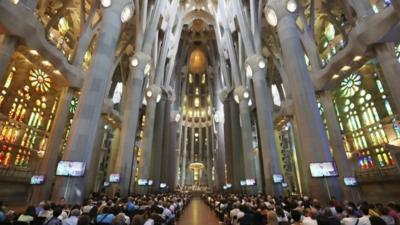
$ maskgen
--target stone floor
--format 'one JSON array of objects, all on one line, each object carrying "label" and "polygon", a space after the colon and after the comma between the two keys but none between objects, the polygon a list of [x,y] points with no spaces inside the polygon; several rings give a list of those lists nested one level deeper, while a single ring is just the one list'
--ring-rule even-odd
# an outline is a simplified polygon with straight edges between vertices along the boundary
[{"label": "stone floor", "polygon": [[200,198],[196,197],[191,200],[191,202],[188,206],[184,211],[182,216],[178,222],[177,221],[177,225],[215,225],[219,224],[219,223],[218,219],[215,214]]}]

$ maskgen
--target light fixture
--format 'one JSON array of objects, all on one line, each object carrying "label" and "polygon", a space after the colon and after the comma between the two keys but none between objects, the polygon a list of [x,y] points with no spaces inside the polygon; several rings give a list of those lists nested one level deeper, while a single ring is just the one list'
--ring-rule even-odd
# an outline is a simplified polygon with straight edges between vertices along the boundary
[{"label": "light fixture", "polygon": [[358,61],[362,59],[362,56],[358,56],[360,55],[356,56],[355,56],[353,60],[356,61]]},{"label": "light fixture", "polygon": [[58,70],[54,70],[53,72],[58,75],[61,75],[61,72]]},{"label": "light fixture", "polygon": [[199,135],[197,132],[193,135],[196,137],[200,136]]},{"label": "light fixture", "polygon": [[101,2],[102,6],[106,8],[110,6],[111,6],[111,0],[101,0]]},{"label": "light fixture", "polygon": [[266,18],[267,21],[270,25],[275,27],[278,23],[278,18],[275,12],[272,8],[268,7],[267,7],[265,12]]},{"label": "light fixture", "polygon": [[156,100],[157,104],[161,99],[161,94],[158,94]]},{"label": "light fixture", "polygon": [[148,75],[150,71],[151,67],[149,63],[147,63],[144,69],[144,74]]},{"label": "light fixture", "polygon": [[153,94],[151,90],[149,90],[146,92],[146,96],[149,98],[151,98]]},{"label": "light fixture", "polygon": [[344,66],[340,69],[343,71],[347,71],[351,69],[351,67],[347,65]]},{"label": "light fixture", "polygon": [[43,59],[42,64],[46,66],[51,66],[51,63],[49,61],[45,60],[44,61]]},{"label": "light fixture", "polygon": [[131,4],[127,4],[129,5],[126,5],[123,9],[121,13],[121,22],[124,23],[131,19],[131,18],[133,15],[133,5]]},{"label": "light fixture", "polygon": [[253,74],[253,73],[252,69],[250,65],[246,65],[246,76],[249,78],[251,78]]},{"label": "light fixture", "polygon": [[234,96],[234,98],[235,102],[239,104],[239,97],[236,93]]},{"label": "light fixture", "polygon": [[297,5],[296,0],[288,0],[287,5],[287,10],[292,13],[296,11],[297,9]]},{"label": "light fixture", "polygon": [[264,61],[265,60],[260,60],[258,64],[258,65],[260,69],[264,69],[266,65]]},{"label": "light fixture", "polygon": [[251,99],[249,99],[248,104],[248,106],[252,106],[252,102]]},{"label": "light fixture", "polygon": [[138,66],[139,62],[139,60],[135,57],[133,57],[131,61],[131,65],[134,67]]},{"label": "light fixture", "polygon": [[16,5],[19,3],[19,0],[11,0],[12,3]]},{"label": "light fixture", "polygon": [[33,56],[37,56],[40,54],[35,50],[31,49],[30,51],[29,49],[30,54],[35,55]]},{"label": "light fixture", "polygon": [[332,79],[336,79],[340,78],[340,75],[338,74],[334,74],[332,78]]},{"label": "light fixture", "polygon": [[243,97],[246,99],[250,98],[249,97],[249,93],[250,92],[246,91],[243,93]]}]

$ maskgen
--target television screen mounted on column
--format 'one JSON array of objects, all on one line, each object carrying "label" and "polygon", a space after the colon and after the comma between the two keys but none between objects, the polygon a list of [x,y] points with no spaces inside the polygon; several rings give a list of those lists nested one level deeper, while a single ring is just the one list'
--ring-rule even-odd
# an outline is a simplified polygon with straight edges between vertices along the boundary
[{"label": "television screen mounted on column", "polygon": [[85,162],[71,161],[59,161],[58,166],[57,164],[56,175],[59,176],[66,176],[77,177],[81,177],[84,175],[85,171],[86,164]]},{"label": "television screen mounted on column", "polygon": [[358,183],[355,177],[344,177],[344,182],[346,186],[348,186],[353,187],[358,185]]},{"label": "television screen mounted on column", "polygon": [[120,174],[118,173],[112,173],[111,175],[110,173],[109,182],[112,183],[119,183],[120,181]]},{"label": "television screen mounted on column", "polygon": [[31,177],[30,184],[33,185],[39,185],[43,184],[45,180],[45,176],[43,175],[35,175]]},{"label": "television screen mounted on column", "polygon": [[273,174],[273,182],[276,184],[282,183],[283,182],[283,178],[282,174]]},{"label": "television screen mounted on column", "polygon": [[338,172],[336,166],[336,164],[332,161],[327,161],[329,162],[311,163],[310,162],[310,166],[311,176],[316,178],[327,177],[334,177],[338,176]]}]

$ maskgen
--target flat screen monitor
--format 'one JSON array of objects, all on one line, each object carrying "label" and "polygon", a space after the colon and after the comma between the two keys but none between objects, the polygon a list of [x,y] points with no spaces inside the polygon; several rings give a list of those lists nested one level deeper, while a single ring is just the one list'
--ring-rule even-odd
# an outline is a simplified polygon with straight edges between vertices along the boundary
[{"label": "flat screen monitor", "polygon": [[106,181],[103,183],[104,188],[105,187],[109,187],[110,186],[110,182]]},{"label": "flat screen monitor", "polygon": [[112,173],[111,175],[110,173],[109,182],[112,183],[119,183],[120,181],[120,174],[118,173]]},{"label": "flat screen monitor", "polygon": [[146,185],[151,186],[153,185],[153,180],[148,180],[148,184]]},{"label": "flat screen monitor", "polygon": [[283,182],[283,178],[282,174],[273,174],[273,181],[275,184],[282,183]]},{"label": "flat screen monitor", "polygon": [[240,186],[246,186],[246,180],[241,180],[240,182]]},{"label": "flat screen monitor", "polygon": [[167,187],[166,183],[160,183],[160,188],[163,189]]},{"label": "flat screen monitor", "polygon": [[338,176],[338,172],[335,163],[331,161],[327,162],[315,163],[310,163],[310,169],[312,177],[333,177]]},{"label": "flat screen monitor", "polygon": [[356,186],[358,185],[357,181],[355,177],[344,177],[344,182],[346,186]]},{"label": "flat screen monitor", "polygon": [[283,188],[287,188],[288,186],[289,185],[285,182],[282,182],[282,186]]},{"label": "flat screen monitor", "polygon": [[138,181],[138,185],[141,186],[146,186],[148,184],[148,180],[146,179],[139,179]]},{"label": "flat screen monitor", "polygon": [[254,179],[246,179],[246,186],[255,186],[256,184],[256,180]]},{"label": "flat screen monitor", "polygon": [[232,184],[231,183],[227,183],[225,186],[228,188],[226,189],[232,188]]},{"label": "flat screen monitor", "polygon": [[31,177],[30,184],[33,185],[39,185],[43,184],[45,180],[45,176],[43,175],[35,175]]},{"label": "flat screen monitor", "polygon": [[85,162],[69,161],[60,161],[57,166],[56,175],[59,176],[66,176],[77,177],[81,177],[84,175],[85,171],[86,164]]}]

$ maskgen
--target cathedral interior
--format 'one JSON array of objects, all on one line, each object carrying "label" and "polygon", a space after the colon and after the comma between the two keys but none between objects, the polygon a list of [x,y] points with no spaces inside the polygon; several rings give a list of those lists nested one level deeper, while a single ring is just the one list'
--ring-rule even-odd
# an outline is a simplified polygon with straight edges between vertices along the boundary
[{"label": "cathedral interior", "polygon": [[69,203],[81,202],[93,192],[122,195],[179,192],[224,193],[313,196],[324,201],[332,198],[389,202],[400,195],[400,0],[0,0],[0,200],[12,205],[37,204],[43,200],[64,198]]}]

